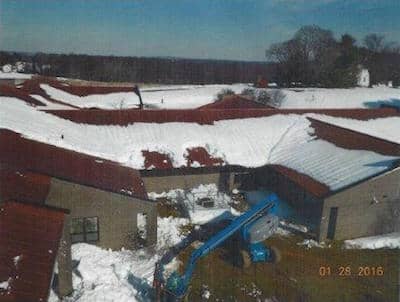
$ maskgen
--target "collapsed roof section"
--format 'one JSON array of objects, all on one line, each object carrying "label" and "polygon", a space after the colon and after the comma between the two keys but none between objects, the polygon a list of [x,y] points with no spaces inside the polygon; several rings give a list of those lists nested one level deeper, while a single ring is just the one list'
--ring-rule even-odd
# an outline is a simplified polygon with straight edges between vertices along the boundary
[{"label": "collapsed roof section", "polygon": [[[32,171],[44,174],[54,174],[61,178],[71,178],[84,184],[103,187],[113,191],[127,190],[140,195],[145,192],[143,186],[127,184],[114,175],[123,175],[118,172],[122,167],[114,162],[119,162],[138,170],[149,169],[173,169],[224,166],[240,166],[250,168],[272,165],[281,166],[310,178],[334,191],[390,169],[396,165],[399,155],[397,151],[398,145],[383,140],[319,121],[320,114],[365,120],[373,118],[384,118],[400,119],[398,111],[394,108],[374,109],[334,109],[314,110],[242,109],[204,110],[118,110],[114,111],[100,110],[65,110],[55,112],[66,119],[61,119],[51,114],[37,111],[34,107],[10,103],[5,97],[2,109],[7,113],[0,122],[0,126],[22,133],[26,136],[42,142],[37,144],[40,150],[35,155],[36,159],[24,164],[32,166]],[[42,156],[54,149],[61,149],[46,144],[55,145],[77,151],[75,157],[71,155],[66,165],[56,160]],[[14,154],[13,146],[23,138],[18,137],[4,148],[10,158],[5,161],[18,162],[28,160]],[[78,163],[84,155],[80,153],[91,154],[91,161],[96,163],[85,168],[86,163]],[[94,156],[106,158],[111,162],[97,163]],[[97,164],[101,164],[104,169],[98,172]],[[24,120],[30,120],[31,124],[27,126]],[[44,162],[38,168],[36,162]],[[126,127],[111,126],[109,125],[126,125]],[[59,171],[52,170],[55,164]],[[83,172],[93,168],[94,172]],[[74,154],[73,150],[65,153]],[[21,151],[26,155],[28,151]],[[94,124],[102,126],[87,125]]]}]

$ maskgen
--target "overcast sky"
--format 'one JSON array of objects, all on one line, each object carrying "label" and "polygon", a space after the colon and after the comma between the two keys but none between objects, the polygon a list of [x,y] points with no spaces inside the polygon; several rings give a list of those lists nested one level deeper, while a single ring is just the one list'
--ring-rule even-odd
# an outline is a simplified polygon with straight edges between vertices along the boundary
[{"label": "overcast sky", "polygon": [[389,41],[400,41],[400,0],[258,0],[123,0],[119,1],[95,0],[0,0],[0,50],[37,51],[59,53],[77,53],[134,56],[167,56],[197,58],[209,58],[243,60],[265,60],[265,50],[270,44],[290,38],[300,26],[314,24],[333,30],[337,36],[346,32],[353,34],[359,41],[366,33],[383,33]]}]

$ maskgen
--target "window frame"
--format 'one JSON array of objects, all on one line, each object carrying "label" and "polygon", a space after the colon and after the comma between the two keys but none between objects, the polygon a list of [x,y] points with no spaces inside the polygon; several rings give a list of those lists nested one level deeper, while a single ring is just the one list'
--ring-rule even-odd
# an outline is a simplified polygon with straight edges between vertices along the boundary
[{"label": "window frame", "polygon": [[[79,242],[88,243],[94,243],[99,241],[99,232],[100,234],[99,227],[99,220],[98,216],[93,216],[89,217],[77,217],[71,218],[70,235],[72,245],[74,243],[81,243]],[[73,232],[72,226],[74,220],[81,220],[82,222],[82,232]],[[95,225],[96,227],[96,231],[88,231],[87,228],[87,222],[91,219],[95,219],[96,223]],[[88,235],[93,235],[93,233],[97,235],[95,240],[89,239],[88,240]],[[82,240],[74,240],[73,237],[76,236],[82,236]]]}]

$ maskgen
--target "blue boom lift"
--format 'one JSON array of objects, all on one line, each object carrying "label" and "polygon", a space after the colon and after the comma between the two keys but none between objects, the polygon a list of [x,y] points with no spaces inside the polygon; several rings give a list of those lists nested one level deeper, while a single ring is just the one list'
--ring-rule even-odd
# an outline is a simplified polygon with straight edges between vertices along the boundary
[{"label": "blue boom lift", "polygon": [[272,262],[278,258],[277,251],[265,246],[262,242],[276,232],[279,222],[279,218],[273,214],[273,209],[279,198],[274,194],[270,194],[266,199],[260,202],[243,214],[235,219],[225,228],[213,236],[197,249],[193,251],[183,275],[181,275],[177,272],[173,272],[168,278],[165,283],[163,276],[163,268],[156,274],[160,281],[163,290],[177,299],[184,297],[187,291],[194,269],[199,258],[203,257],[222,244],[222,243],[235,234],[239,234],[242,245],[248,250],[241,255],[247,254],[247,258],[253,262]]}]

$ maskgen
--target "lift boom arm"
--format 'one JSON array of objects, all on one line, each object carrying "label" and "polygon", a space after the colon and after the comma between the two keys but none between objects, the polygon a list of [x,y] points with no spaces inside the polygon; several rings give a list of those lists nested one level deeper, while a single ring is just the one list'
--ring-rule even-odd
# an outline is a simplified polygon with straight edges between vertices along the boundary
[{"label": "lift boom arm", "polygon": [[184,273],[181,278],[177,273],[172,274],[167,283],[167,287],[179,296],[184,295],[186,291],[196,264],[198,259],[206,255],[220,245],[242,227],[264,215],[269,210],[274,206],[274,202],[278,200],[276,194],[272,194],[267,197],[267,199],[260,202],[254,206],[249,210],[240,216],[236,218],[225,228],[212,237],[192,253]]}]

